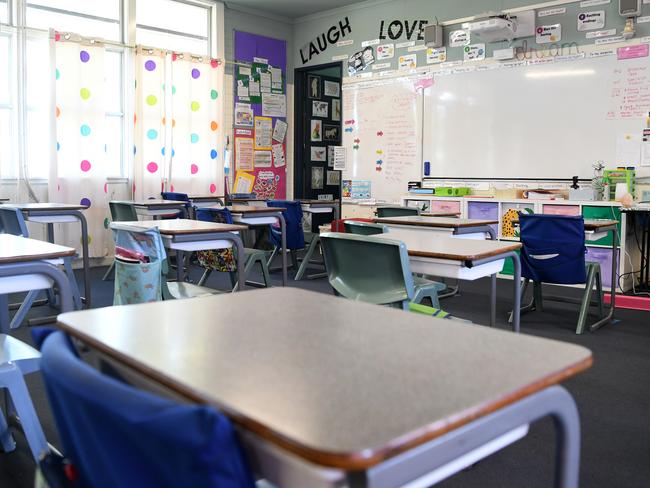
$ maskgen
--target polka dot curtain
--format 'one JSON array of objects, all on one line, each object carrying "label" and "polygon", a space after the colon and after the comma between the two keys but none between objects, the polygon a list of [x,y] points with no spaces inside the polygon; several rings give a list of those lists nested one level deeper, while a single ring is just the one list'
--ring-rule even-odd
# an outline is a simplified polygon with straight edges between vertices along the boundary
[{"label": "polka dot curtain", "polygon": [[134,195],[136,199],[159,197],[161,191],[174,191],[197,195],[222,194],[223,188],[223,132],[221,119],[222,109],[223,67],[214,60],[198,58],[189,54],[167,53],[152,49],[138,47],[136,54],[136,87]]},{"label": "polka dot curtain", "polygon": [[[106,140],[105,125],[106,121],[104,91],[105,80],[104,47],[98,43],[84,45],[73,38],[66,40],[57,33],[52,33],[55,75],[54,103],[56,154],[50,167],[49,190],[48,201],[59,203],[77,203],[89,206],[85,213],[88,225],[89,252],[91,257],[106,257],[113,241],[106,225],[109,215],[107,187]],[[81,235],[78,225],[60,225],[56,232],[57,241],[81,250]]]},{"label": "polka dot curtain", "polygon": [[167,122],[166,111],[165,89],[166,73],[166,53],[157,50],[137,48],[136,56],[135,109],[134,124],[135,130],[133,194],[136,200],[146,199],[151,197],[160,198],[160,193],[164,188],[164,184],[166,177],[166,134],[165,130],[168,124],[174,124],[173,119]]},{"label": "polka dot curtain", "polygon": [[170,183],[174,190],[194,195],[223,194],[223,178],[218,176],[223,174],[223,161],[222,154],[224,138],[221,120],[222,108],[222,90],[223,68],[215,60],[201,59],[188,55],[179,56],[173,53],[171,66],[173,87],[172,106],[175,123],[172,128],[172,159],[170,175]]}]

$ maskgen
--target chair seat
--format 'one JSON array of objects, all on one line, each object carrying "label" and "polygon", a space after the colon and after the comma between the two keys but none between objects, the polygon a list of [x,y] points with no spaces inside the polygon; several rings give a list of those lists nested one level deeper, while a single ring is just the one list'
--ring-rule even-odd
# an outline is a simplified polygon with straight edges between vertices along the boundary
[{"label": "chair seat", "polygon": [[0,365],[10,362],[14,363],[20,369],[23,374],[27,374],[38,370],[41,355],[39,351],[26,343],[6,334],[0,334]]},{"label": "chair seat", "polygon": [[208,288],[185,282],[168,282],[167,285],[169,292],[174,299],[179,299],[194,298],[213,295],[218,293],[218,291],[213,289]]}]

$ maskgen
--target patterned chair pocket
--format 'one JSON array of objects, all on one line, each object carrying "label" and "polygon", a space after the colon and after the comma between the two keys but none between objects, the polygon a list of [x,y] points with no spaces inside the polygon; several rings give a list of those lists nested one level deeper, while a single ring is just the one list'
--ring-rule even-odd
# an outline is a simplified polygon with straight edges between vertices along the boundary
[{"label": "patterned chair pocket", "polygon": [[156,261],[149,263],[127,263],[119,260],[115,260],[115,269],[114,305],[121,305],[142,303],[159,301],[163,298],[161,290],[162,286],[161,265],[161,261]]}]

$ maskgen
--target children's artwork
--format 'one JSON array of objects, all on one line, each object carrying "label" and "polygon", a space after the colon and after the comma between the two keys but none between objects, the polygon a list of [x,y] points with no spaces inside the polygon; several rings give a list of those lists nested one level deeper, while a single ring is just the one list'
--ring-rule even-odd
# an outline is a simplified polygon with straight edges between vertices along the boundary
[{"label": "children's artwork", "polygon": [[324,171],[324,167],[313,166],[311,169],[311,189],[323,189]]},{"label": "children's artwork", "polygon": [[272,118],[268,117],[254,117],[255,129],[255,149],[270,150],[272,145]]},{"label": "children's artwork", "polygon": [[311,161],[314,161],[323,162],[327,161],[327,149],[326,147],[316,146],[312,146],[311,149],[311,158],[310,156]]},{"label": "children's artwork", "polygon": [[340,181],[340,172],[338,171],[332,171],[328,170],[327,173],[326,184],[329,185],[339,185]]},{"label": "children's artwork", "polygon": [[254,159],[253,155],[254,151],[254,147],[253,138],[247,137],[235,137],[235,165],[237,170],[249,171],[254,169]]},{"label": "children's artwork", "polygon": [[332,168],[334,167],[335,155],[335,147],[337,146],[328,146],[327,149],[328,156],[327,157],[328,167]]},{"label": "children's artwork", "polygon": [[323,141],[333,141],[335,142],[340,140],[340,127],[336,125],[324,125],[323,130]]},{"label": "children's artwork", "polygon": [[312,142],[319,142],[323,140],[322,135],[322,121],[320,120],[316,120],[312,119],[311,122],[311,133],[310,133]]},{"label": "children's artwork", "polygon": [[339,99],[333,99],[332,102],[332,112],[331,117],[333,121],[340,121],[341,119],[341,100]]},{"label": "children's artwork", "polygon": [[253,110],[250,104],[237,103],[235,106],[235,125],[241,127],[253,127],[254,123],[254,117]]},{"label": "children's artwork", "polygon": [[244,171],[237,171],[236,174],[232,192],[235,193],[251,193],[254,185],[255,180],[255,176],[251,174]]},{"label": "children's artwork", "polygon": [[260,171],[257,175],[252,191],[256,196],[257,198],[264,199],[272,199],[276,198],[276,194],[279,180],[280,180],[280,175],[276,175],[273,171]]},{"label": "children's artwork", "polygon": [[321,79],[319,76],[309,75],[308,78],[308,97],[314,99],[321,99]]},{"label": "children's artwork", "polygon": [[275,125],[273,132],[272,138],[274,141],[283,142],[285,138],[288,126],[286,122],[282,120],[276,120]]},{"label": "children's artwork", "polygon": [[329,115],[329,103],[322,101],[312,101],[312,117],[320,117],[327,118]]},{"label": "children's artwork", "polygon": [[283,144],[273,144],[272,148],[273,160],[275,167],[282,167],[286,165],[285,153]]},{"label": "children's artwork", "polygon": [[324,87],[323,91],[325,96],[332,97],[339,97],[340,95],[340,84],[337,82],[329,81],[325,80],[324,83]]},{"label": "children's artwork", "polygon": [[266,168],[272,166],[272,155],[271,151],[265,150],[261,151],[254,151],[254,164],[255,168]]}]

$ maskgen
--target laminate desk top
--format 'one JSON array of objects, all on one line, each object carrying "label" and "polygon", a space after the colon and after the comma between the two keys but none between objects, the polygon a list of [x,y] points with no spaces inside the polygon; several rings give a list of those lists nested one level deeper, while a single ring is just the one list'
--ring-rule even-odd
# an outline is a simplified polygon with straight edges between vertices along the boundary
[{"label": "laminate desk top", "polygon": [[225,196],[215,195],[190,195],[189,198],[191,201],[195,201],[199,202],[202,201],[206,201],[223,200]]},{"label": "laminate desk top", "polygon": [[458,217],[460,214],[460,212],[446,211],[437,211],[435,212],[431,212],[421,213],[420,216],[423,217]]},{"label": "laminate desk top", "polygon": [[324,204],[327,205],[337,205],[341,202],[338,200],[327,200],[307,199],[301,199],[299,200],[301,204],[312,205]]},{"label": "laminate desk top", "polygon": [[181,201],[160,199],[149,199],[147,200],[132,201],[126,200],[116,202],[123,203],[128,203],[132,204],[137,207],[144,207],[151,208],[155,207],[178,206],[186,205],[190,202],[185,201]]},{"label": "laminate desk top", "polygon": [[352,470],[368,468],[583,371],[592,364],[592,353],[581,346],[415,314],[298,289],[278,288],[193,299],[189,307],[187,301],[175,300],[130,306],[111,307],[59,315],[58,326],[108,358],[135,371],[140,376],[168,388],[194,402],[212,404],[229,416],[235,423],[274,444],[316,464]]},{"label": "laminate desk top", "polygon": [[414,215],[412,216],[388,217],[374,219],[376,223],[398,225],[406,225],[439,228],[448,228],[452,229],[485,226],[493,224],[498,224],[498,220],[467,219],[453,218],[448,217],[418,216]]},{"label": "laminate desk top", "polygon": [[16,236],[8,234],[0,234],[0,264],[4,264],[40,260],[63,258],[75,255],[75,249],[54,244],[44,241]]},{"label": "laminate desk top", "polygon": [[231,224],[210,222],[185,219],[171,219],[169,220],[147,220],[123,222],[117,222],[111,226],[115,225],[116,227],[127,226],[143,228],[148,229],[157,227],[162,235],[180,235],[230,232],[246,230],[249,226],[237,224]]},{"label": "laminate desk top", "polygon": [[85,205],[61,203],[55,203],[51,202],[49,203],[22,203],[8,204],[4,206],[11,207],[20,209],[22,211],[49,211],[54,212],[58,211],[79,210],[84,210],[89,207]]},{"label": "laminate desk top", "polygon": [[281,212],[287,209],[283,207],[263,207],[240,205],[232,205],[234,206],[228,207],[231,213],[238,214],[242,214],[246,215],[255,214],[274,213]]},{"label": "laminate desk top", "polygon": [[433,233],[415,233],[396,230],[392,230],[387,233],[375,235],[375,237],[401,241],[406,245],[409,255],[458,261],[475,261],[520,249],[523,245],[519,242],[472,239],[465,239],[453,237],[438,236]]}]

